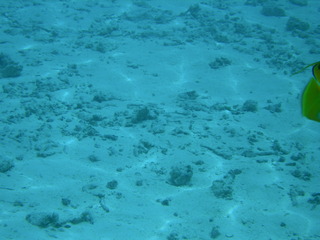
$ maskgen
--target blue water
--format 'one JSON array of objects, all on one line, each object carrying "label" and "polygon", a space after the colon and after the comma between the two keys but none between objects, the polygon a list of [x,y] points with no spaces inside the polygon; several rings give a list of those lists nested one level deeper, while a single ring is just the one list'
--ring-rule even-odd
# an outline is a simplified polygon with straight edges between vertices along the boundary
[{"label": "blue water", "polygon": [[301,115],[301,96],[304,88],[312,76],[311,68],[292,76],[306,65],[319,61],[320,31],[319,18],[320,8],[317,0],[299,0],[161,1],[150,0],[138,1],[113,0],[107,1],[1,1],[0,6],[0,202],[0,239],[22,240],[26,239],[107,240],[137,239],[196,240],[222,239],[269,240],[309,240],[320,239],[319,138],[320,124]]}]

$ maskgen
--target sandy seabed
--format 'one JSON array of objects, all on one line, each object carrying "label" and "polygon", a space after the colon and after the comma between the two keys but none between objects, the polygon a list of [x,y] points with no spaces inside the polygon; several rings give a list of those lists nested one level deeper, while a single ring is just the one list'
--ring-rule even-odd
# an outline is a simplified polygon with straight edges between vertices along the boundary
[{"label": "sandy seabed", "polygon": [[295,76],[290,75],[308,64],[319,61],[320,43],[319,7],[317,0],[263,1],[256,0],[224,1],[126,1],[122,0],[102,1],[6,1],[0,5],[0,78],[0,231],[1,239],[26,240],[60,239],[71,240],[142,240],[207,240],[211,239],[282,240],[320,240],[320,173],[320,125],[301,116],[300,96],[311,75],[310,69]]}]

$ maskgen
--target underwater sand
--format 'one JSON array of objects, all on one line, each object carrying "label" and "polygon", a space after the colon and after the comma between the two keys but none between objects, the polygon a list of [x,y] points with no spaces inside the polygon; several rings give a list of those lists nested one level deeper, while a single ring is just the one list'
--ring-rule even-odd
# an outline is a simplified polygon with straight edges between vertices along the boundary
[{"label": "underwater sand", "polygon": [[[301,93],[311,76],[311,69],[291,77],[292,73],[313,62],[319,61],[320,31],[318,19],[320,9],[317,0],[308,0],[306,7],[298,4],[306,1],[209,1],[123,1],[35,1],[6,1],[1,4],[0,44],[1,52],[23,68],[19,77],[4,77],[0,79],[0,122],[0,239],[26,240],[60,239],[69,240],[142,240],[207,240],[211,239],[308,240],[320,239],[320,160],[320,124],[306,119],[301,114]],[[262,14],[263,6],[270,15]],[[279,8],[284,12],[284,16],[279,16]]]}]

